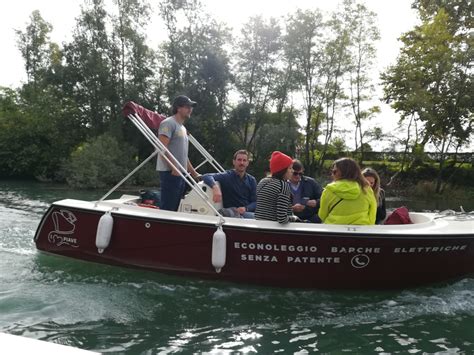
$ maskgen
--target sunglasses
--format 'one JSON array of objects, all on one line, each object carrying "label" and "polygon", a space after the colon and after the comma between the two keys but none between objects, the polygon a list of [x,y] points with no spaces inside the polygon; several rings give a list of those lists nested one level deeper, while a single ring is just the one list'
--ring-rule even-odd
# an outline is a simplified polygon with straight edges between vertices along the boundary
[{"label": "sunglasses", "polygon": [[303,172],[293,172],[293,175],[296,176],[303,176]]}]

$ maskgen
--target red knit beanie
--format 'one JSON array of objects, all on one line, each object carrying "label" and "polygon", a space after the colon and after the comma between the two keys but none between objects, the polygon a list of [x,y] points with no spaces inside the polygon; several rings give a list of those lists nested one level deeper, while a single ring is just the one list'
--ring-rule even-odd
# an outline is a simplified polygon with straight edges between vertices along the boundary
[{"label": "red knit beanie", "polygon": [[270,170],[272,174],[276,173],[283,170],[287,168],[293,164],[293,162],[292,158],[279,151],[274,151],[272,154],[270,161]]}]

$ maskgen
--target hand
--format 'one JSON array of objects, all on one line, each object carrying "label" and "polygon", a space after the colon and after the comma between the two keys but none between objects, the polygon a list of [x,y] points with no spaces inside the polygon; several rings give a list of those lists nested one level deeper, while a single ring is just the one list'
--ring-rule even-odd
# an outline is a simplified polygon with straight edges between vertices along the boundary
[{"label": "hand", "polygon": [[308,200],[306,204],[306,206],[310,207],[314,207],[312,208],[316,207],[317,203],[317,200],[313,199],[314,200]]},{"label": "hand", "polygon": [[301,222],[302,220],[298,217],[294,215],[290,216],[289,217],[289,222]]},{"label": "hand", "polygon": [[237,210],[238,211],[240,215],[242,215],[246,212],[246,208],[244,207],[238,207]]},{"label": "hand", "polygon": [[301,204],[296,204],[292,206],[293,213],[294,212],[300,212],[304,210],[305,206]]},{"label": "hand", "polygon": [[196,181],[194,182],[198,182],[202,181],[202,175],[198,174],[197,174],[193,176],[193,179]]},{"label": "hand", "polygon": [[180,176],[179,172],[177,170],[173,169],[171,171],[171,175],[176,176]]},{"label": "hand", "polygon": [[218,185],[214,185],[213,189],[212,187],[213,193],[213,202],[216,203],[220,203],[222,200],[222,194],[220,189]]}]

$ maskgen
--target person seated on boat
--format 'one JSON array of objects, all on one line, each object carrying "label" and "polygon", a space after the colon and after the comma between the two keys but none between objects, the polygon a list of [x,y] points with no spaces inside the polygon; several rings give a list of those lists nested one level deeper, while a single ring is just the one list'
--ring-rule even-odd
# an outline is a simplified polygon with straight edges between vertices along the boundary
[{"label": "person seated on boat", "polygon": [[[238,150],[233,157],[233,168],[222,173],[212,173],[203,175],[202,178],[205,184],[211,187],[213,192],[213,201],[217,203],[222,201],[223,205],[223,213],[225,216],[246,218],[255,218],[254,213],[256,205],[256,185],[257,187],[256,178],[246,172],[249,165],[249,153],[245,150]],[[217,180],[220,184],[215,184]]]},{"label": "person seated on boat", "polygon": [[385,194],[384,190],[380,186],[381,184],[379,175],[376,170],[370,168],[365,168],[362,172],[363,175],[369,183],[374,193],[377,203],[376,220],[375,224],[382,224],[386,217],[386,209]]},{"label": "person seated on boat", "polygon": [[304,175],[304,169],[303,165],[299,160],[295,159],[293,162],[293,173],[288,181],[292,195],[292,209],[294,214],[302,220],[306,220],[315,223],[322,223],[317,214],[318,210],[318,202],[321,196],[322,190],[321,186],[312,178]]},{"label": "person seated on boat", "polygon": [[362,174],[359,165],[352,158],[341,158],[334,162],[331,169],[331,173],[334,181],[326,186],[322,194],[320,202],[320,206],[318,214],[323,223],[330,224],[369,225],[375,224],[377,204],[374,194],[367,181]]},{"label": "person seated on boat", "polygon": [[282,224],[298,220],[298,218],[292,214],[291,192],[287,181],[290,177],[293,171],[293,159],[279,151],[273,151],[270,161],[270,167],[271,177],[265,177],[257,184],[257,200],[255,214],[256,220],[262,220],[277,221]]}]

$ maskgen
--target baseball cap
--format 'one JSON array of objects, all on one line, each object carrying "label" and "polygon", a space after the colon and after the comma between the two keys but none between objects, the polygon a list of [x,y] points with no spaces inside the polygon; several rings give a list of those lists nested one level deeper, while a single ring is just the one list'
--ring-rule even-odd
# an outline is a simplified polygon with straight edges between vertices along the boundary
[{"label": "baseball cap", "polygon": [[187,106],[195,107],[197,104],[197,102],[193,101],[188,97],[184,95],[180,95],[175,98],[173,102],[173,107],[176,108],[180,107]]}]

